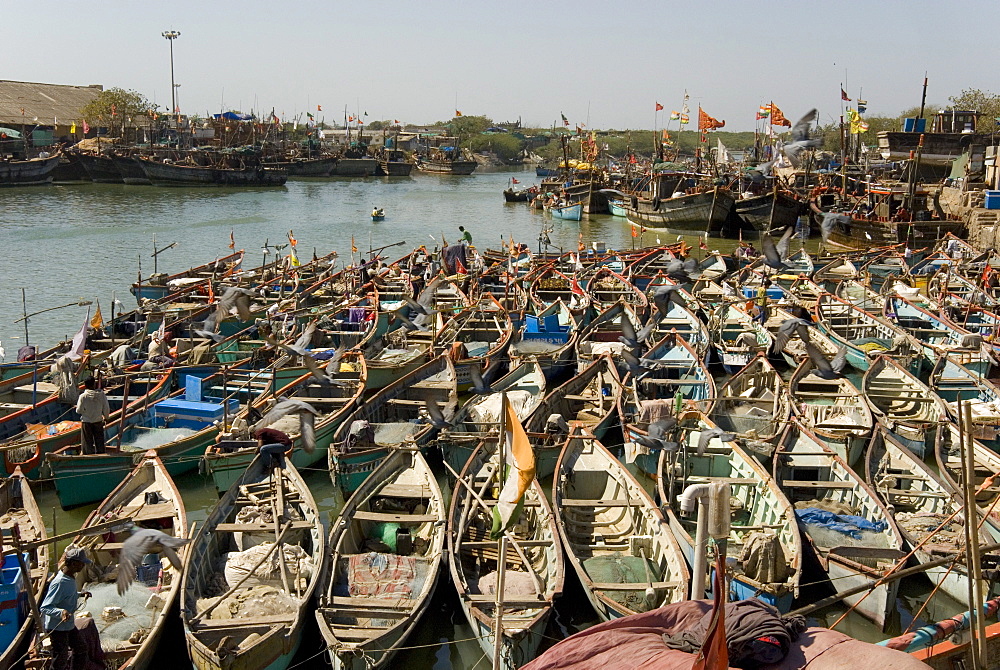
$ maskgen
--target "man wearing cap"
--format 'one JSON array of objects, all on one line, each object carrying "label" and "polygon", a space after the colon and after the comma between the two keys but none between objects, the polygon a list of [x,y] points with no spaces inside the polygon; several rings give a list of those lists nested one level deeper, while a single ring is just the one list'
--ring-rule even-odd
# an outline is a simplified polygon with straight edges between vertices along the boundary
[{"label": "man wearing cap", "polygon": [[[81,670],[87,666],[89,661],[88,650],[75,624],[75,614],[79,597],[90,597],[90,593],[77,591],[76,575],[91,561],[83,548],[71,546],[65,551],[63,564],[49,585],[46,595],[39,608],[43,619],[43,626],[50,638],[54,655],[53,670]],[[72,649],[72,663],[70,663],[70,653]]]}]

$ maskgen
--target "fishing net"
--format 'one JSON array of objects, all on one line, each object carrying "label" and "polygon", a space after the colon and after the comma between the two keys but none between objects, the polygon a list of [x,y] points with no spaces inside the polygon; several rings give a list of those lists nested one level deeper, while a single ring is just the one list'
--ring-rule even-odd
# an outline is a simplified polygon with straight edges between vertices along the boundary
[{"label": "fishing net", "polygon": [[928,552],[954,553],[964,542],[964,523],[960,518],[954,518],[938,530],[934,532],[949,515],[926,512],[909,513],[901,512],[896,514],[897,525],[905,532],[909,533],[919,542],[924,542],[923,549]]},{"label": "fishing net", "polygon": [[178,427],[176,428],[151,428],[138,430],[128,439],[122,439],[121,449],[127,451],[144,451],[157,448],[172,441],[179,441],[197,432],[193,429]]},{"label": "fishing net", "polygon": [[141,583],[133,582],[123,596],[118,596],[116,583],[90,583],[84,588],[93,595],[84,606],[92,615],[100,633],[102,647],[107,650],[114,650],[122,646],[141,642],[152,628],[164,603],[163,597]]},{"label": "fishing net", "polygon": [[423,426],[419,424],[408,422],[393,422],[391,423],[385,423],[371,424],[375,435],[374,440],[377,444],[384,445],[389,445],[400,444],[407,441],[414,435],[421,430]]},{"label": "fishing net", "polygon": [[[236,619],[252,619],[257,617],[287,614],[292,616],[297,612],[299,605],[299,600],[286,593],[277,587],[266,585],[257,585],[250,588],[243,589],[225,598],[222,603],[211,611],[208,618],[213,620]],[[197,609],[200,613],[212,605],[218,598],[202,598],[197,601]]]},{"label": "fishing net", "polygon": [[514,353],[521,355],[534,355],[550,353],[559,349],[566,344],[537,339],[526,339],[515,343],[512,347]]},{"label": "fishing net", "polygon": [[[234,541],[237,547],[243,551],[251,547],[266,543],[272,543],[275,537],[273,508],[269,506],[246,505],[240,509],[235,518],[235,522],[239,524],[263,524],[269,527],[268,530],[257,532],[234,532]],[[292,544],[299,544],[304,537],[306,530],[288,530],[285,534],[285,542]],[[283,516],[285,520],[298,521],[302,518],[297,508],[286,503]]]},{"label": "fishing net", "polygon": [[[502,393],[494,393],[477,399],[472,405],[467,416],[470,422],[499,423],[502,409]],[[524,419],[531,407],[533,396],[529,391],[515,390],[506,393],[509,402],[519,418]]]},{"label": "fishing net", "polygon": [[604,591],[605,596],[636,612],[648,611],[654,605],[647,602],[645,592],[647,583],[660,581],[660,576],[656,565],[650,560],[640,557],[620,555],[610,556],[604,555],[586,559],[583,563],[586,573],[594,583],[636,584],[635,590],[624,590]]},{"label": "fishing net", "polygon": [[235,585],[252,570],[252,574],[243,582],[243,586],[252,586],[261,585],[279,588],[283,587],[281,558],[278,551],[284,555],[284,571],[290,588],[300,591],[306,588],[315,568],[313,560],[301,546],[283,543],[280,549],[273,551],[261,562],[263,556],[270,551],[273,541],[253,546],[242,552],[230,552],[223,555],[216,567],[222,571],[228,584]]}]

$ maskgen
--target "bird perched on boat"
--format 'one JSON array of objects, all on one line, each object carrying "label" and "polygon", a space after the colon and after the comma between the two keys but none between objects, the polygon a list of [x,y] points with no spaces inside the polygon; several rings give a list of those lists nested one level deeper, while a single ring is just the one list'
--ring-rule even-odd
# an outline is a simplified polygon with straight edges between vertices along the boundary
[{"label": "bird perched on boat", "polygon": [[841,347],[833,359],[828,361],[825,355],[814,345],[807,339],[805,345],[807,353],[814,366],[813,372],[821,378],[829,380],[836,379],[842,377],[847,361],[846,355],[847,351],[846,347]]},{"label": "bird perched on boat", "polygon": [[664,285],[656,288],[653,294],[652,299],[660,319],[665,318],[670,309],[670,304],[673,303],[683,308],[687,307],[687,303],[681,295],[682,288],[678,285]]},{"label": "bird perched on boat", "polygon": [[766,231],[761,234],[761,246],[764,259],[764,264],[778,272],[789,267],[784,261],[788,254],[791,237],[795,234],[795,226],[789,226],[784,232],[777,244]]},{"label": "bird perched on boat", "polygon": [[736,437],[735,433],[726,432],[717,427],[705,430],[700,433],[697,445],[697,454],[700,456],[704,454],[711,440],[717,438],[723,442],[733,441]]},{"label": "bird perched on boat", "polygon": [[793,167],[799,167],[800,161],[800,155],[805,149],[821,147],[823,143],[822,138],[810,138],[810,123],[817,117],[817,109],[812,109],[797,122],[793,127],[791,133],[792,141],[785,144],[782,148],[783,153],[789,160]]},{"label": "bird perched on boat", "polygon": [[177,549],[189,543],[191,539],[175,537],[154,529],[142,529],[132,525],[132,533],[123,543],[121,548],[118,562],[117,591],[121,597],[125,594],[136,577],[137,568],[147,554],[164,554],[168,559],[173,567],[179,571],[183,569],[183,564],[177,553]]},{"label": "bird perched on boat", "polygon": [[815,325],[811,320],[800,318],[785,319],[780,325],[777,332],[774,336],[773,352],[780,352],[788,343],[793,335],[796,333],[803,342],[808,342],[810,337],[809,327]]}]

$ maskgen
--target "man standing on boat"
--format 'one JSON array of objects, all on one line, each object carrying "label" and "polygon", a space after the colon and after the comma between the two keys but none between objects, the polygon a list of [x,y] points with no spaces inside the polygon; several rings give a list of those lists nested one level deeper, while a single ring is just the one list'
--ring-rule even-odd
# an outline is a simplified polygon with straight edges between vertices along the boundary
[{"label": "man standing on boat", "polygon": [[[84,549],[70,545],[65,552],[62,566],[50,583],[46,595],[39,608],[43,621],[43,626],[50,638],[54,655],[52,670],[81,670],[89,666],[90,660],[87,646],[80,631],[76,628],[75,617],[78,599],[90,597],[90,592],[77,592],[76,575],[91,563]],[[72,650],[72,663],[69,655]]]},{"label": "man standing on boat", "polygon": [[81,450],[83,454],[90,454],[105,453],[105,435],[104,422],[110,417],[110,407],[106,396],[103,390],[96,388],[96,381],[92,376],[84,381],[85,390],[80,395],[76,404],[76,411],[80,415],[81,425]]},{"label": "man standing on boat", "polygon": [[470,232],[460,225],[458,228],[461,233],[462,231],[462,236],[459,242],[466,246],[471,245],[473,240]]}]

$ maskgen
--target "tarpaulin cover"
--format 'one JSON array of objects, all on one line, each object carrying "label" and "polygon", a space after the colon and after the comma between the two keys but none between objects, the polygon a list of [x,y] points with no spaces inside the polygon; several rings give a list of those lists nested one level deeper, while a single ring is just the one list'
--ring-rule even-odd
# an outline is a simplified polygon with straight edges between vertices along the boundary
[{"label": "tarpaulin cover", "polygon": [[233,112],[226,112],[219,114],[213,114],[214,118],[238,121],[254,120],[253,114],[245,114]]},{"label": "tarpaulin cover", "polygon": [[[676,603],[648,612],[617,619],[594,626],[559,643],[525,666],[522,670],[630,670],[637,668],[648,670],[687,670],[694,667],[696,655],[667,648],[662,635],[691,628],[711,610],[712,601],[700,600]],[[886,649],[854,639],[842,633],[822,628],[807,628],[791,646],[788,654],[781,663],[761,666],[762,670],[841,670],[845,668],[877,668],[881,670],[926,670],[929,666],[902,652]]]},{"label": "tarpaulin cover", "polygon": [[873,522],[861,517],[853,515],[841,515],[813,507],[796,510],[796,515],[802,523],[821,526],[844,534],[856,539],[861,539],[862,535],[859,531],[864,530],[882,532],[888,528],[887,522],[883,520]]},{"label": "tarpaulin cover", "polygon": [[451,275],[457,273],[457,262],[460,261],[463,266],[467,268],[468,264],[466,256],[466,249],[465,245],[459,244],[454,244],[443,248],[441,255],[442,262],[444,266],[446,274]]}]

